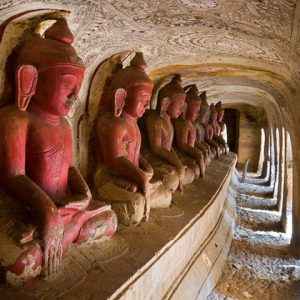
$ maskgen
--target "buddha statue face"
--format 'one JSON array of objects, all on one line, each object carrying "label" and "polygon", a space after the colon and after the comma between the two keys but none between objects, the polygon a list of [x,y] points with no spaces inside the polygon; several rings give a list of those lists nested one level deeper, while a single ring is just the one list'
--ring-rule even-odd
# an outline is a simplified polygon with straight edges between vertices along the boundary
[{"label": "buddha statue face", "polygon": [[185,119],[193,121],[197,121],[196,120],[199,116],[202,101],[199,96],[198,97],[199,92],[195,84],[191,86],[188,86],[186,97],[187,109],[186,107]]},{"label": "buddha statue face", "polygon": [[168,114],[171,119],[175,119],[178,118],[183,111],[183,110],[185,103],[186,94],[181,85],[181,79],[179,74],[175,74],[170,83],[161,88],[158,94],[158,107],[160,110],[161,103],[165,97],[169,99],[168,104],[167,111],[166,109],[167,116]]},{"label": "buddha statue face", "polygon": [[170,103],[167,110],[167,114],[169,115],[171,119],[175,119],[179,117],[182,112],[184,106],[185,100],[186,95],[184,94],[173,94],[175,95],[171,95]]},{"label": "buddha statue face", "polygon": [[35,94],[31,101],[37,104],[45,111],[53,115],[60,116],[66,116],[69,112],[73,103],[77,97],[79,91],[81,86],[84,74],[84,69],[76,66],[62,64],[62,65],[53,66],[40,71]]},{"label": "buddha statue face", "polygon": [[124,111],[132,117],[135,118],[140,118],[145,112],[150,103],[150,102],[153,86],[145,83],[146,84],[142,84],[134,85],[128,88],[127,91],[126,99],[125,100]]},{"label": "buddha statue face", "polygon": [[187,104],[187,108],[186,112],[185,119],[189,120],[194,121],[198,118],[201,105],[201,101],[189,101]]}]

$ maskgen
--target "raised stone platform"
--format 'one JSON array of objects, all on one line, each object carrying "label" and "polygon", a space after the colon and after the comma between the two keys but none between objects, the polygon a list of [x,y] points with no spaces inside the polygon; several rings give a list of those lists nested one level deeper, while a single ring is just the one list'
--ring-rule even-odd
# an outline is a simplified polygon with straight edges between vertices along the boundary
[{"label": "raised stone platform", "polygon": [[47,280],[38,280],[31,285],[18,288],[14,288],[7,286],[0,286],[1,299],[134,299],[205,299],[215,285],[221,273],[230,245],[235,224],[235,204],[230,183],[234,173],[235,156],[231,155],[214,161],[210,164],[205,178],[185,187],[184,194],[174,193],[171,208],[152,210],[149,222],[136,227],[128,227],[120,226],[116,235],[112,240],[99,244],[94,245],[74,246],[65,258],[60,272]]}]

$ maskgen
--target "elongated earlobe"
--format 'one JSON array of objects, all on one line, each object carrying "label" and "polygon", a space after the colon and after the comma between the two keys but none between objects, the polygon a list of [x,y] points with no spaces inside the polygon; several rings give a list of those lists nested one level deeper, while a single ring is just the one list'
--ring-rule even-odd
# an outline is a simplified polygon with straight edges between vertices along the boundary
[{"label": "elongated earlobe", "polygon": [[160,117],[162,117],[162,119],[165,115],[168,108],[170,104],[170,99],[166,97],[166,98],[163,99],[161,103],[160,113]]},{"label": "elongated earlobe", "polygon": [[123,108],[125,104],[125,101],[127,93],[125,89],[121,88],[120,88],[115,91],[114,105],[114,116],[116,117],[120,117],[122,113]]},{"label": "elongated earlobe", "polygon": [[21,111],[25,111],[26,110],[31,98],[34,94],[36,90],[36,87],[38,75],[36,68],[31,65],[22,65],[17,69],[16,76],[16,80],[17,96],[16,103],[18,107]]}]

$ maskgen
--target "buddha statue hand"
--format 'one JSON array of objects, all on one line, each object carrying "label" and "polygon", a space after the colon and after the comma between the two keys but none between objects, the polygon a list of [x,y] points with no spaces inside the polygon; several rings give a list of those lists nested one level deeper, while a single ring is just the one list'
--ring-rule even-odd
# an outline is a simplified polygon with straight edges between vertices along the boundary
[{"label": "buddha statue hand", "polygon": [[152,167],[148,162],[146,159],[145,159],[140,155],[139,163],[141,168],[142,184],[142,192],[145,194],[147,190],[149,183],[152,177],[153,177],[154,171]]},{"label": "buddha statue hand", "polygon": [[43,255],[44,261],[44,275],[48,276],[54,273],[58,270],[62,257],[63,253],[63,247],[62,243],[64,228],[61,216],[56,208],[52,207],[51,210],[50,216],[47,216],[44,221],[43,231],[44,257]]},{"label": "buddha statue hand", "polygon": [[183,166],[185,167],[179,169],[179,188],[180,192],[183,192],[184,181],[185,177],[185,172],[186,166]]}]

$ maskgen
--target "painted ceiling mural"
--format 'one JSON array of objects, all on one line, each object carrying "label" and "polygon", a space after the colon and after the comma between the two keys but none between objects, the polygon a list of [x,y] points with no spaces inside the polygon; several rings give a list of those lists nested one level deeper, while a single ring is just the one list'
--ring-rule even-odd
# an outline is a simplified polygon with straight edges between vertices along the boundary
[{"label": "painted ceiling mural", "polygon": [[275,64],[283,64],[290,59],[289,42],[292,37],[296,4],[297,0],[198,0],[119,0],[80,0],[45,0],[41,1],[27,0],[10,0],[0,2],[0,21],[5,20],[7,10],[32,9],[36,7],[53,8],[64,8],[72,12],[69,19],[71,26],[76,38],[76,46],[88,65],[96,59],[107,57],[119,51],[143,49],[149,58],[150,66],[155,63],[157,67],[163,62],[171,64],[175,61],[179,61],[183,63],[195,63],[207,59],[208,55],[225,55],[261,60]]},{"label": "painted ceiling mural", "polygon": [[[289,82],[300,82],[300,0],[110,0],[1,0],[0,5],[0,24],[17,14],[32,10],[46,9],[67,10],[71,12],[67,19],[75,38],[75,47],[87,66],[87,80],[90,79],[101,62],[117,53],[135,51],[143,51],[148,65],[148,70],[153,78],[180,71],[187,83],[197,83],[199,87],[208,87],[214,76],[234,76],[236,80],[230,81],[234,92],[234,81],[240,93],[242,86],[256,86],[276,99],[278,105],[286,110],[294,105],[296,96],[287,101],[288,97],[284,93],[289,86]],[[85,105],[82,103],[74,119],[79,119],[84,113]],[[89,82],[86,82],[85,93],[81,95],[81,102],[86,101]],[[203,65],[214,66],[215,71],[209,77],[210,69],[203,69]],[[240,70],[230,70],[231,65]],[[215,68],[218,64],[222,66],[218,70]],[[289,101],[290,105],[285,104]]]}]

